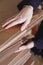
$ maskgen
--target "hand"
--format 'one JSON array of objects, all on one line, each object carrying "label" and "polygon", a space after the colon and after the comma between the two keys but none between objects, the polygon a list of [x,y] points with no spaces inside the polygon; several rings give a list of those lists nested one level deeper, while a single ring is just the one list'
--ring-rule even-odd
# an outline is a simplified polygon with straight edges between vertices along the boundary
[{"label": "hand", "polygon": [[26,45],[22,45],[24,46],[19,47],[19,49],[14,52],[16,53],[22,51],[26,49],[30,49],[34,47],[34,42],[31,42]]},{"label": "hand", "polygon": [[18,24],[24,23],[21,27],[21,31],[23,31],[27,26],[30,22],[33,14],[33,7],[31,6],[25,6],[15,18],[13,18],[5,23],[5,24],[1,26],[6,28],[4,29],[7,29]]}]

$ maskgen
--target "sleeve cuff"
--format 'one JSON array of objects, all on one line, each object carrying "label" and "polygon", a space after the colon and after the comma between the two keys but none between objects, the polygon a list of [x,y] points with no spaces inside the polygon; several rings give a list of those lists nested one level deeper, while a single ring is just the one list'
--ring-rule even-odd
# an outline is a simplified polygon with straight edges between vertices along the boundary
[{"label": "sleeve cuff", "polygon": [[38,49],[43,49],[43,39],[35,40],[33,38],[34,46],[35,47]]},{"label": "sleeve cuff", "polygon": [[38,1],[34,0],[24,0],[20,2],[17,7],[18,7],[19,11],[20,10],[25,6],[23,5],[31,5],[34,9],[35,11],[36,9],[42,1],[43,0],[36,0]]}]

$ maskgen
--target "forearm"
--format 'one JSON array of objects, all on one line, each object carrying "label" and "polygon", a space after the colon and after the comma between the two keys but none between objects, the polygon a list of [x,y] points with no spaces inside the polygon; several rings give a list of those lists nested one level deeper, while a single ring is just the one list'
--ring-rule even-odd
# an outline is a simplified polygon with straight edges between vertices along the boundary
[{"label": "forearm", "polygon": [[35,11],[36,9],[39,5],[40,3],[41,5],[42,0],[24,0],[18,5],[18,9],[21,10],[25,5],[29,5],[33,7]]}]

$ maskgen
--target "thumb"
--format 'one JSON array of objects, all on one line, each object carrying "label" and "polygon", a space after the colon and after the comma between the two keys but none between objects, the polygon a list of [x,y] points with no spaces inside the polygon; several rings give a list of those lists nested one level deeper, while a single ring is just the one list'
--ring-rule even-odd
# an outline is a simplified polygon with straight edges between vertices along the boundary
[{"label": "thumb", "polygon": [[19,49],[14,52],[16,53],[22,51],[29,48],[26,47],[28,46],[22,45],[24,46],[19,47]]},{"label": "thumb", "polygon": [[34,47],[34,42],[33,41],[27,44],[27,48],[30,49]]},{"label": "thumb", "polygon": [[30,49],[34,47],[34,42],[31,42],[26,45],[24,45],[20,47],[19,48],[20,51],[27,49]]},{"label": "thumb", "polygon": [[21,27],[21,31],[22,31],[27,27],[31,20],[32,16],[28,18]]},{"label": "thumb", "polygon": [[19,49],[14,52],[16,53],[22,51],[26,49],[30,49],[34,47],[34,42],[30,42],[32,43],[28,43],[27,45],[22,45],[24,46],[19,47]]}]

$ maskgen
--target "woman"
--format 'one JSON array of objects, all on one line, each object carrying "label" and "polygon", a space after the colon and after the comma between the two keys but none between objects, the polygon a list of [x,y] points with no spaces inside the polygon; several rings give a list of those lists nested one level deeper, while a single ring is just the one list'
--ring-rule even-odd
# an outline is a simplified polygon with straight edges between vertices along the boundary
[{"label": "woman", "polygon": [[[5,27],[5,29],[7,29],[18,24],[25,23],[21,26],[21,31],[23,31],[27,26],[30,22],[33,15],[33,11],[35,11],[41,2],[42,2],[42,0],[24,0],[18,5],[18,8],[20,10],[20,13],[16,17],[10,20],[3,25],[2,25],[2,27]],[[41,24],[37,33],[36,33],[36,35],[34,39],[33,38],[29,45],[29,43],[25,46],[25,45],[22,46],[20,47],[19,50],[15,51],[17,52],[22,50],[26,48],[30,49],[33,48],[32,50],[34,50],[34,48],[36,49],[37,48],[37,50],[41,51],[40,50],[43,50],[43,29],[42,29],[43,28],[43,22]],[[40,51],[39,53],[41,53]],[[33,48],[34,47],[34,48]],[[37,53],[36,53],[37,54]]]}]

